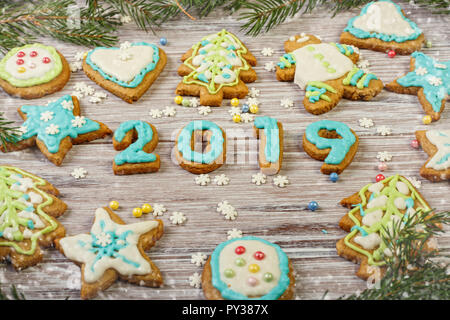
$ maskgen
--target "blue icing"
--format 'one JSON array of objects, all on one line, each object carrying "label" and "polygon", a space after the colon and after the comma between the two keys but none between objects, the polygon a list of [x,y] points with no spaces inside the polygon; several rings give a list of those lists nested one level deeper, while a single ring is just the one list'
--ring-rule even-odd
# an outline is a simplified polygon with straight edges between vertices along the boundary
[{"label": "blue icing", "polygon": [[318,88],[314,86],[310,85],[308,85],[306,89],[307,93],[308,91],[313,92],[319,92],[319,94],[315,95],[310,95],[308,99],[310,101],[308,102],[314,103],[320,100],[320,97],[328,91],[324,88]]},{"label": "blue icing", "polygon": [[121,123],[121,124],[114,134],[114,139],[119,142],[121,142],[125,136],[128,131],[135,129],[137,133],[138,139],[124,150],[120,153],[116,155],[114,160],[117,165],[121,165],[125,163],[138,163],[153,162],[157,160],[156,154],[148,153],[143,150],[144,146],[148,144],[153,138],[153,131],[150,125],[143,121],[135,120],[131,120]]},{"label": "blue icing", "polygon": [[364,75],[364,71],[360,69],[361,70],[359,70],[355,73],[351,79],[350,83],[352,86],[356,86],[357,85],[357,81]]},{"label": "blue icing", "polygon": [[87,55],[86,59],[86,63],[90,66],[96,71],[100,73],[104,78],[118,84],[123,87],[127,87],[134,88],[138,86],[142,81],[147,73],[153,70],[156,66],[159,61],[159,49],[156,45],[143,42],[137,42],[130,45],[133,46],[149,46],[153,48],[153,60],[144,68],[135,77],[131,82],[126,82],[119,80],[115,77],[109,75],[103,71],[100,67],[93,63],[91,59],[91,55],[97,50],[101,49],[112,50],[120,50],[119,48],[115,47],[108,48],[104,47],[98,47],[90,51]]},{"label": "blue icing", "polygon": [[389,2],[393,4],[396,8],[403,19],[408,22],[410,26],[414,31],[413,33],[407,36],[401,36],[393,34],[389,35],[382,33],[364,31],[364,30],[354,27],[353,22],[359,17],[367,13],[368,8],[376,2],[371,2],[366,5],[361,11],[360,15],[354,17],[350,19],[347,26],[344,31],[348,32],[358,38],[364,39],[369,38],[376,38],[386,42],[393,41],[401,43],[409,40],[413,40],[418,38],[422,33],[421,29],[417,27],[417,25],[403,15],[401,7],[393,2],[389,0],[381,0],[377,2]]},{"label": "blue icing", "polygon": [[259,129],[263,129],[266,137],[266,141],[265,148],[264,152],[266,160],[271,163],[275,163],[279,161],[280,153],[279,128],[276,119],[265,116],[260,117],[256,117],[254,123],[255,127]]},{"label": "blue icing", "polygon": [[[414,86],[423,88],[425,97],[432,107],[435,112],[441,112],[442,102],[450,92],[450,61],[439,62],[421,52],[416,51],[412,55],[415,60],[415,69],[404,76],[396,80],[401,86],[408,87]],[[416,73],[418,68],[426,68],[426,73],[422,75]],[[435,78],[440,79],[441,84],[437,85],[431,84]]]},{"label": "blue icing", "polygon": [[29,229],[33,230],[34,228],[34,222],[30,219],[29,221],[28,219],[27,225]]},{"label": "blue icing", "polygon": [[26,200],[28,201],[30,198],[31,197],[27,194],[23,194],[23,196],[22,197]]},{"label": "blue icing", "polygon": [[[213,286],[220,291],[221,294],[224,299],[233,300],[274,300],[279,298],[289,286],[290,282],[288,274],[289,274],[289,261],[287,255],[283,252],[279,246],[268,241],[254,236],[246,236],[248,237],[236,238],[223,242],[216,247],[211,256],[212,282]],[[229,288],[225,282],[221,279],[219,261],[220,256],[223,249],[230,244],[236,241],[244,241],[247,240],[255,240],[275,248],[279,260],[280,274],[280,278],[276,287],[266,294],[257,298],[250,298]]]},{"label": "blue icing", "polygon": [[[358,206],[360,210],[360,214],[363,218],[365,216],[365,212],[363,208],[363,205],[361,204],[355,204],[357,205],[352,205],[352,207],[356,207]],[[372,192],[369,202],[370,202],[372,198],[373,194]]]},{"label": "blue icing", "polygon": [[410,198],[407,198],[405,201],[407,209],[408,208],[409,210],[409,208],[413,208],[414,206],[414,199]]},{"label": "blue icing", "polygon": [[359,231],[363,237],[364,237],[368,235],[367,231],[362,228],[363,227],[357,226],[356,225],[352,227],[351,230],[351,231],[355,230],[355,229]]},{"label": "blue icing", "polygon": [[[68,136],[75,138],[80,135],[101,129],[98,123],[87,118],[84,118],[85,124],[80,127],[73,126],[72,120],[76,120],[72,110],[65,109],[61,106],[63,101],[72,102],[72,99],[70,95],[66,95],[55,101],[50,103],[46,106],[21,106],[20,111],[25,114],[27,118],[23,125],[27,130],[21,137],[22,140],[37,136],[37,138],[43,142],[50,153],[58,153],[61,141]],[[47,112],[53,112],[53,118],[46,122],[40,120],[41,113],[49,111]],[[46,128],[52,124],[58,126],[59,132],[56,134],[46,134]]]},{"label": "blue icing", "polygon": [[202,81],[206,83],[210,82],[209,81],[206,76],[202,73],[201,73],[197,75],[196,76],[197,79]]},{"label": "blue icing", "polygon": [[33,206],[29,206],[24,210],[30,212],[34,212],[34,207]]}]

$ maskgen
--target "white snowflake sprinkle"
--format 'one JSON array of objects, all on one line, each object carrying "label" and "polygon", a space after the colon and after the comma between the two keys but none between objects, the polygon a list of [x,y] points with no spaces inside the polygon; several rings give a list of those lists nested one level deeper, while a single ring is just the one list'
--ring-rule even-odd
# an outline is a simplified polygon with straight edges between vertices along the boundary
[{"label": "white snowflake sprinkle", "polygon": [[204,254],[200,252],[195,253],[197,254],[192,254],[191,259],[191,263],[194,264],[199,267],[204,265],[206,262],[207,256]]},{"label": "white snowflake sprinkle", "polygon": [[63,100],[61,103],[62,108],[70,111],[73,110],[74,107],[73,102],[72,100]]},{"label": "white snowflake sprinkle", "polygon": [[226,201],[223,201],[218,204],[217,211],[224,215],[227,220],[235,220],[238,214],[235,208]]},{"label": "white snowflake sprinkle", "polygon": [[172,224],[179,225],[183,224],[186,220],[184,213],[180,212],[173,212],[171,216],[169,218],[172,223]]},{"label": "white snowflake sprinkle", "polygon": [[123,24],[128,24],[132,22],[132,17],[127,15],[120,15],[120,22]]},{"label": "white snowflake sprinkle", "polygon": [[84,97],[84,94],[82,92],[76,91],[72,91],[70,95],[75,97],[79,100]]},{"label": "white snowflake sprinkle", "polygon": [[208,106],[200,106],[198,109],[198,113],[205,116],[209,114],[211,112],[211,108]]},{"label": "white snowflake sprinkle", "polygon": [[104,247],[105,246],[106,246],[112,243],[111,235],[107,233],[103,232],[99,233],[101,234],[96,235],[97,241],[96,239],[96,244],[97,244]]},{"label": "white snowflake sprinkle", "polygon": [[45,111],[40,114],[40,120],[46,122],[47,122],[53,119],[54,115],[54,112],[49,111]]},{"label": "white snowflake sprinkle", "polygon": [[128,41],[124,41],[126,42],[122,42],[120,45],[120,49],[122,50],[125,50],[131,47],[131,43]]},{"label": "white snowflake sprinkle", "polygon": [[94,97],[102,98],[103,99],[107,98],[107,94],[105,92],[97,91],[99,92],[95,92]]},{"label": "white snowflake sprinkle", "polygon": [[419,189],[421,186],[421,181],[419,180],[415,177],[407,177],[407,180],[417,189]]},{"label": "white snowflake sprinkle", "polygon": [[433,85],[434,86],[438,86],[442,85],[442,79],[434,76],[430,76],[428,79],[429,84]]},{"label": "white snowflake sprinkle", "polygon": [[124,50],[120,50],[118,54],[119,59],[123,61],[126,61],[131,59],[132,57],[131,53],[127,52],[129,51]]},{"label": "white snowflake sprinkle", "polygon": [[289,185],[289,181],[287,177],[288,176],[279,175],[275,177],[274,177],[273,181],[275,185],[281,188],[284,188],[288,183]]},{"label": "white snowflake sprinkle", "polygon": [[253,183],[257,185],[265,184],[267,181],[266,182],[267,177],[266,175],[260,172],[257,173],[252,175],[252,183]]},{"label": "white snowflake sprinkle", "polygon": [[383,136],[391,135],[392,131],[389,127],[385,126],[380,126],[376,128],[377,132],[377,133]]},{"label": "white snowflake sprinkle", "polygon": [[89,98],[89,102],[92,103],[98,103],[102,102],[102,99],[99,97],[93,96]]},{"label": "white snowflake sprinkle", "polygon": [[249,91],[248,95],[253,98],[255,98],[259,96],[260,94],[260,90],[256,89],[257,88],[252,87]]},{"label": "white snowflake sprinkle", "polygon": [[82,62],[80,62],[76,61],[78,62],[73,62],[69,63],[69,67],[71,71],[72,72],[76,72],[82,69]]},{"label": "white snowflake sprinkle", "polygon": [[198,99],[194,97],[195,98],[191,98],[189,101],[190,103],[190,107],[196,108],[200,106],[200,102],[199,99]]},{"label": "white snowflake sprinkle", "polygon": [[233,116],[238,114],[239,116],[242,112],[241,108],[237,107],[231,107],[229,111],[230,115]]},{"label": "white snowflake sprinkle", "polygon": [[364,118],[359,119],[359,126],[366,128],[370,128],[370,127],[374,126],[374,123],[372,119],[364,117]]},{"label": "white snowflake sprinkle", "polygon": [[281,106],[288,109],[293,107],[294,105],[294,103],[292,99],[288,98],[285,98],[280,101],[280,106]]},{"label": "white snowflake sprinkle", "polygon": [[85,178],[87,174],[87,172],[84,168],[80,167],[81,168],[76,168],[71,172],[71,176],[72,176],[77,179]]},{"label": "white snowflake sprinkle", "polygon": [[385,162],[391,161],[392,157],[392,155],[387,151],[381,151],[383,152],[378,152],[376,157],[378,157],[376,158],[380,160],[380,161]]},{"label": "white snowflake sprinkle", "polygon": [[79,128],[83,126],[86,122],[86,120],[84,116],[76,116],[74,120],[73,118],[71,121],[73,127],[77,127]]},{"label": "white snowflake sprinkle", "polygon": [[85,95],[89,95],[89,96],[94,94],[95,90],[92,86],[87,85],[86,87],[85,85],[83,92]]},{"label": "white snowflake sprinkle", "polygon": [[418,75],[422,76],[428,73],[427,69],[424,67],[418,67],[417,69],[416,67],[415,73]]},{"label": "white snowflake sprinkle", "polygon": [[54,135],[59,133],[59,126],[54,124],[50,124],[49,126],[45,128],[45,130],[46,134],[50,135]]},{"label": "white snowflake sprinkle", "polygon": [[87,85],[85,83],[81,82],[76,82],[74,85],[74,87],[75,91],[84,92],[85,89]]},{"label": "white snowflake sprinkle", "polygon": [[208,185],[210,182],[211,181],[209,175],[207,174],[200,174],[200,175],[195,177],[195,182],[197,185],[204,186]]},{"label": "white snowflake sprinkle", "polygon": [[158,217],[156,216],[161,216],[167,211],[164,205],[156,203],[154,203],[153,206],[153,213],[152,211],[153,216]]},{"label": "white snowflake sprinkle", "polygon": [[226,185],[228,185],[230,180],[225,174],[223,174],[215,176],[214,181],[217,185],[221,186]]},{"label": "white snowflake sprinkle", "polygon": [[201,277],[196,271],[192,276],[189,277],[189,282],[190,286],[197,288],[201,288],[201,282],[202,284]]},{"label": "white snowflake sprinkle", "polygon": [[360,59],[357,63],[358,64],[356,64],[358,68],[362,69],[365,73],[368,73],[369,71],[370,62],[368,60],[364,59]]},{"label": "white snowflake sprinkle", "polygon": [[86,51],[80,51],[76,53],[75,56],[75,61],[80,62],[78,61],[82,61],[87,53]]},{"label": "white snowflake sprinkle", "polygon": [[226,237],[230,240],[231,239],[238,238],[242,238],[242,231],[235,228],[232,229],[228,231],[227,232],[228,236]]},{"label": "white snowflake sprinkle", "polygon": [[264,67],[266,71],[272,72],[275,71],[276,67],[275,69],[275,65],[274,62],[270,61],[272,62],[267,62]]},{"label": "white snowflake sprinkle", "polygon": [[18,132],[16,134],[20,136],[21,136],[27,132],[28,130],[29,129],[25,126],[21,126],[18,128]]},{"label": "white snowflake sprinkle", "polygon": [[162,116],[162,111],[158,109],[151,109],[149,113],[149,115],[153,118],[161,118]]},{"label": "white snowflake sprinkle", "polygon": [[254,121],[254,115],[253,115],[249,113],[242,113],[241,116],[241,121],[245,123],[248,123]]},{"label": "white snowflake sprinkle", "polygon": [[273,49],[269,47],[266,47],[262,49],[261,54],[264,56],[272,56],[274,52],[274,50]]},{"label": "white snowflake sprinkle", "polygon": [[166,106],[164,110],[163,111],[164,115],[168,117],[171,117],[175,116],[176,112],[176,111],[175,107],[171,106]]},{"label": "white snowflake sprinkle", "polygon": [[251,105],[255,105],[259,106],[260,103],[258,99],[256,98],[249,98],[247,99],[247,103],[250,107]]}]

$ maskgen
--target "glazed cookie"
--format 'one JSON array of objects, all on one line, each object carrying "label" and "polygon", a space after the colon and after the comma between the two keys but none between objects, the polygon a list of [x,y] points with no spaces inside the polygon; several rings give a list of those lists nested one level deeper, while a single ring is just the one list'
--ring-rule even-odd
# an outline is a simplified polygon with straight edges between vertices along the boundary
[{"label": "glazed cookie", "polygon": [[250,299],[265,300],[288,300],[293,298],[295,289],[295,279],[292,265],[289,259],[279,246],[263,239],[251,236],[229,240],[218,245],[206,263],[202,275],[202,286],[205,297],[210,300],[246,300]]},{"label": "glazed cookie", "polygon": [[262,173],[268,175],[273,175],[278,173],[282,167],[283,151],[283,125],[275,119],[265,116],[261,117],[256,117],[254,123],[254,130],[256,138],[259,139],[259,144],[258,161]]},{"label": "glazed cookie", "polygon": [[358,192],[351,196],[342,200],[340,205],[352,209],[339,221],[339,226],[349,234],[337,242],[336,248],[339,255],[351,261],[361,264],[356,276],[366,280],[371,276],[380,276],[384,275],[385,256],[391,256],[392,252],[386,246],[382,239],[385,230],[391,229],[400,222],[405,215],[414,215],[420,211],[426,212],[431,209],[422,196],[407,179],[399,175],[394,175],[379,182],[367,185]]},{"label": "glazed cookie", "polygon": [[450,93],[450,61],[439,62],[421,52],[415,52],[411,55],[410,72],[403,76],[386,85],[387,90],[399,93],[417,95],[423,109],[427,115],[431,116],[433,121],[438,121],[445,107],[445,103],[447,98]]},{"label": "glazed cookie", "polygon": [[324,174],[330,174],[335,171],[338,174],[342,173],[347,166],[351,163],[357,151],[359,143],[359,139],[355,132],[342,122],[327,120],[321,120],[308,125],[303,136],[303,149],[309,156],[317,160],[324,161],[320,171]]},{"label": "glazed cookie", "polygon": [[25,121],[20,128],[20,136],[15,144],[11,142],[7,142],[6,147],[1,145],[0,149],[4,152],[16,151],[37,145],[37,146],[46,157],[57,166],[61,164],[67,152],[71,149],[73,144],[79,144],[102,138],[112,133],[110,129],[102,123],[97,121],[88,119],[81,115],[80,106],[77,97],[66,95],[57,100],[49,103],[45,106],[23,106],[18,109],[19,114]]},{"label": "glazed cookie", "polygon": [[81,266],[81,299],[93,299],[99,292],[105,290],[113,284],[118,278],[141,286],[158,287],[162,285],[163,281],[162,275],[157,267],[144,252],[149,250],[163,234],[163,222],[159,220],[152,220],[127,225],[107,207],[96,209],[94,222],[90,234],[81,234],[57,239],[57,247],[66,257]]},{"label": "glazed cookie", "polygon": [[[222,166],[226,160],[226,135],[222,128],[221,128],[213,122],[204,120],[196,120],[191,122],[181,129],[175,140],[175,155],[177,160],[182,168],[194,174],[202,174],[211,172]],[[207,143],[205,150],[203,150],[203,143],[206,139]],[[204,135],[207,135],[205,140]]]},{"label": "glazed cookie", "polygon": [[25,99],[30,99],[39,98],[44,96],[61,90],[69,80],[70,76],[70,70],[69,65],[64,56],[53,47],[35,43],[12,49],[6,54],[0,62],[0,85],[8,94]]},{"label": "glazed cookie", "polygon": [[286,52],[277,64],[276,76],[279,81],[293,81],[302,89],[307,89],[303,102],[305,109],[309,112],[316,115],[326,113],[335,107],[342,98],[353,100],[370,100],[382,91],[384,85],[373,73],[366,73],[354,65],[359,59],[359,54],[355,47],[337,43],[323,43],[313,35],[300,34],[291,38],[283,44]]},{"label": "glazed cookie", "polygon": [[104,88],[128,103],[132,103],[138,100],[150,87],[165,67],[167,60],[165,52],[153,44],[142,42],[138,42],[132,43],[126,42],[121,44],[120,48],[114,47],[109,48],[103,47],[98,47],[88,52],[83,61],[83,70],[89,78]]},{"label": "glazed cookie", "polygon": [[248,89],[245,83],[250,83],[256,81],[257,75],[251,66],[255,66],[257,62],[255,57],[251,54],[244,44],[233,34],[224,29],[218,33],[206,36],[183,55],[181,59],[183,63],[178,70],[178,74],[184,77],[182,82],[177,87],[176,94],[180,95],[199,96],[201,105],[210,106],[221,106],[223,99],[244,98],[248,93]]},{"label": "glazed cookie", "polygon": [[413,21],[406,18],[400,6],[389,0],[381,0],[368,3],[362,10],[359,15],[349,20],[348,24],[340,38],[340,42],[362,48],[376,51],[385,52],[389,50],[394,50],[397,54],[407,55],[421,48],[425,38],[422,32]]},{"label": "glazed cookie", "polygon": [[55,239],[65,235],[65,228],[55,219],[63,214],[67,208],[66,204],[58,198],[59,192],[55,187],[45,180],[18,168],[10,166],[0,166],[0,261],[10,261],[15,268],[19,270],[35,265],[41,261],[43,257],[42,247],[46,248],[52,246]]},{"label": "glazed cookie", "polygon": [[450,180],[450,130],[446,129],[447,130],[424,130],[416,131],[415,135],[423,150],[429,155],[429,159],[425,163],[420,170],[421,176],[433,182],[448,180]]},{"label": "glazed cookie", "polygon": [[114,174],[119,175],[154,172],[158,171],[160,167],[160,156],[152,153],[158,143],[158,134],[156,128],[151,124],[147,122],[138,120],[131,120],[129,121],[123,122],[115,132],[113,138],[113,146],[117,151],[124,150],[115,156],[113,163],[113,168]]}]

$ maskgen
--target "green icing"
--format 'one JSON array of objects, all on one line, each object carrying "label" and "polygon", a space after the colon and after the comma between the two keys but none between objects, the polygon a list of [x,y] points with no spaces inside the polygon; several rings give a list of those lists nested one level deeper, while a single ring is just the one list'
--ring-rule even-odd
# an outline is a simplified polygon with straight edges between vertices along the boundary
[{"label": "green icing", "polygon": [[[21,47],[14,48],[7,53],[0,62],[0,78],[1,78],[7,81],[12,85],[16,87],[28,87],[46,83],[52,80],[60,74],[62,70],[62,62],[60,57],[55,48],[37,43],[33,44],[29,44]],[[27,48],[31,48],[36,47],[41,48],[46,50],[50,53],[54,66],[50,71],[46,72],[43,76],[24,80],[18,79],[6,71],[6,63],[9,59],[14,57],[18,52]]]}]

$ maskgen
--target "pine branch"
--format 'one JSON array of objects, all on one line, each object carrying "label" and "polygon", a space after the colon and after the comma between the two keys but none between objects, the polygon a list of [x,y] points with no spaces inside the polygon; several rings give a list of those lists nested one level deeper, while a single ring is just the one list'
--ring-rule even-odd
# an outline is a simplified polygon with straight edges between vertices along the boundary
[{"label": "pine branch", "polygon": [[7,294],[4,293],[0,286],[0,300],[26,300],[25,296],[23,293],[19,292],[15,286],[16,285],[12,285],[10,289],[10,293],[12,297],[12,299],[9,298]]},{"label": "pine branch", "polygon": [[16,143],[18,140],[18,133],[19,135],[18,127],[11,126],[14,122],[15,121],[10,121],[5,118],[4,117],[4,112],[0,112],[0,147],[3,147],[6,152],[7,148],[7,142],[12,143]]},{"label": "pine branch", "polygon": [[412,1],[417,5],[423,7],[427,7],[434,14],[450,14],[450,1],[448,0],[416,0]]}]

